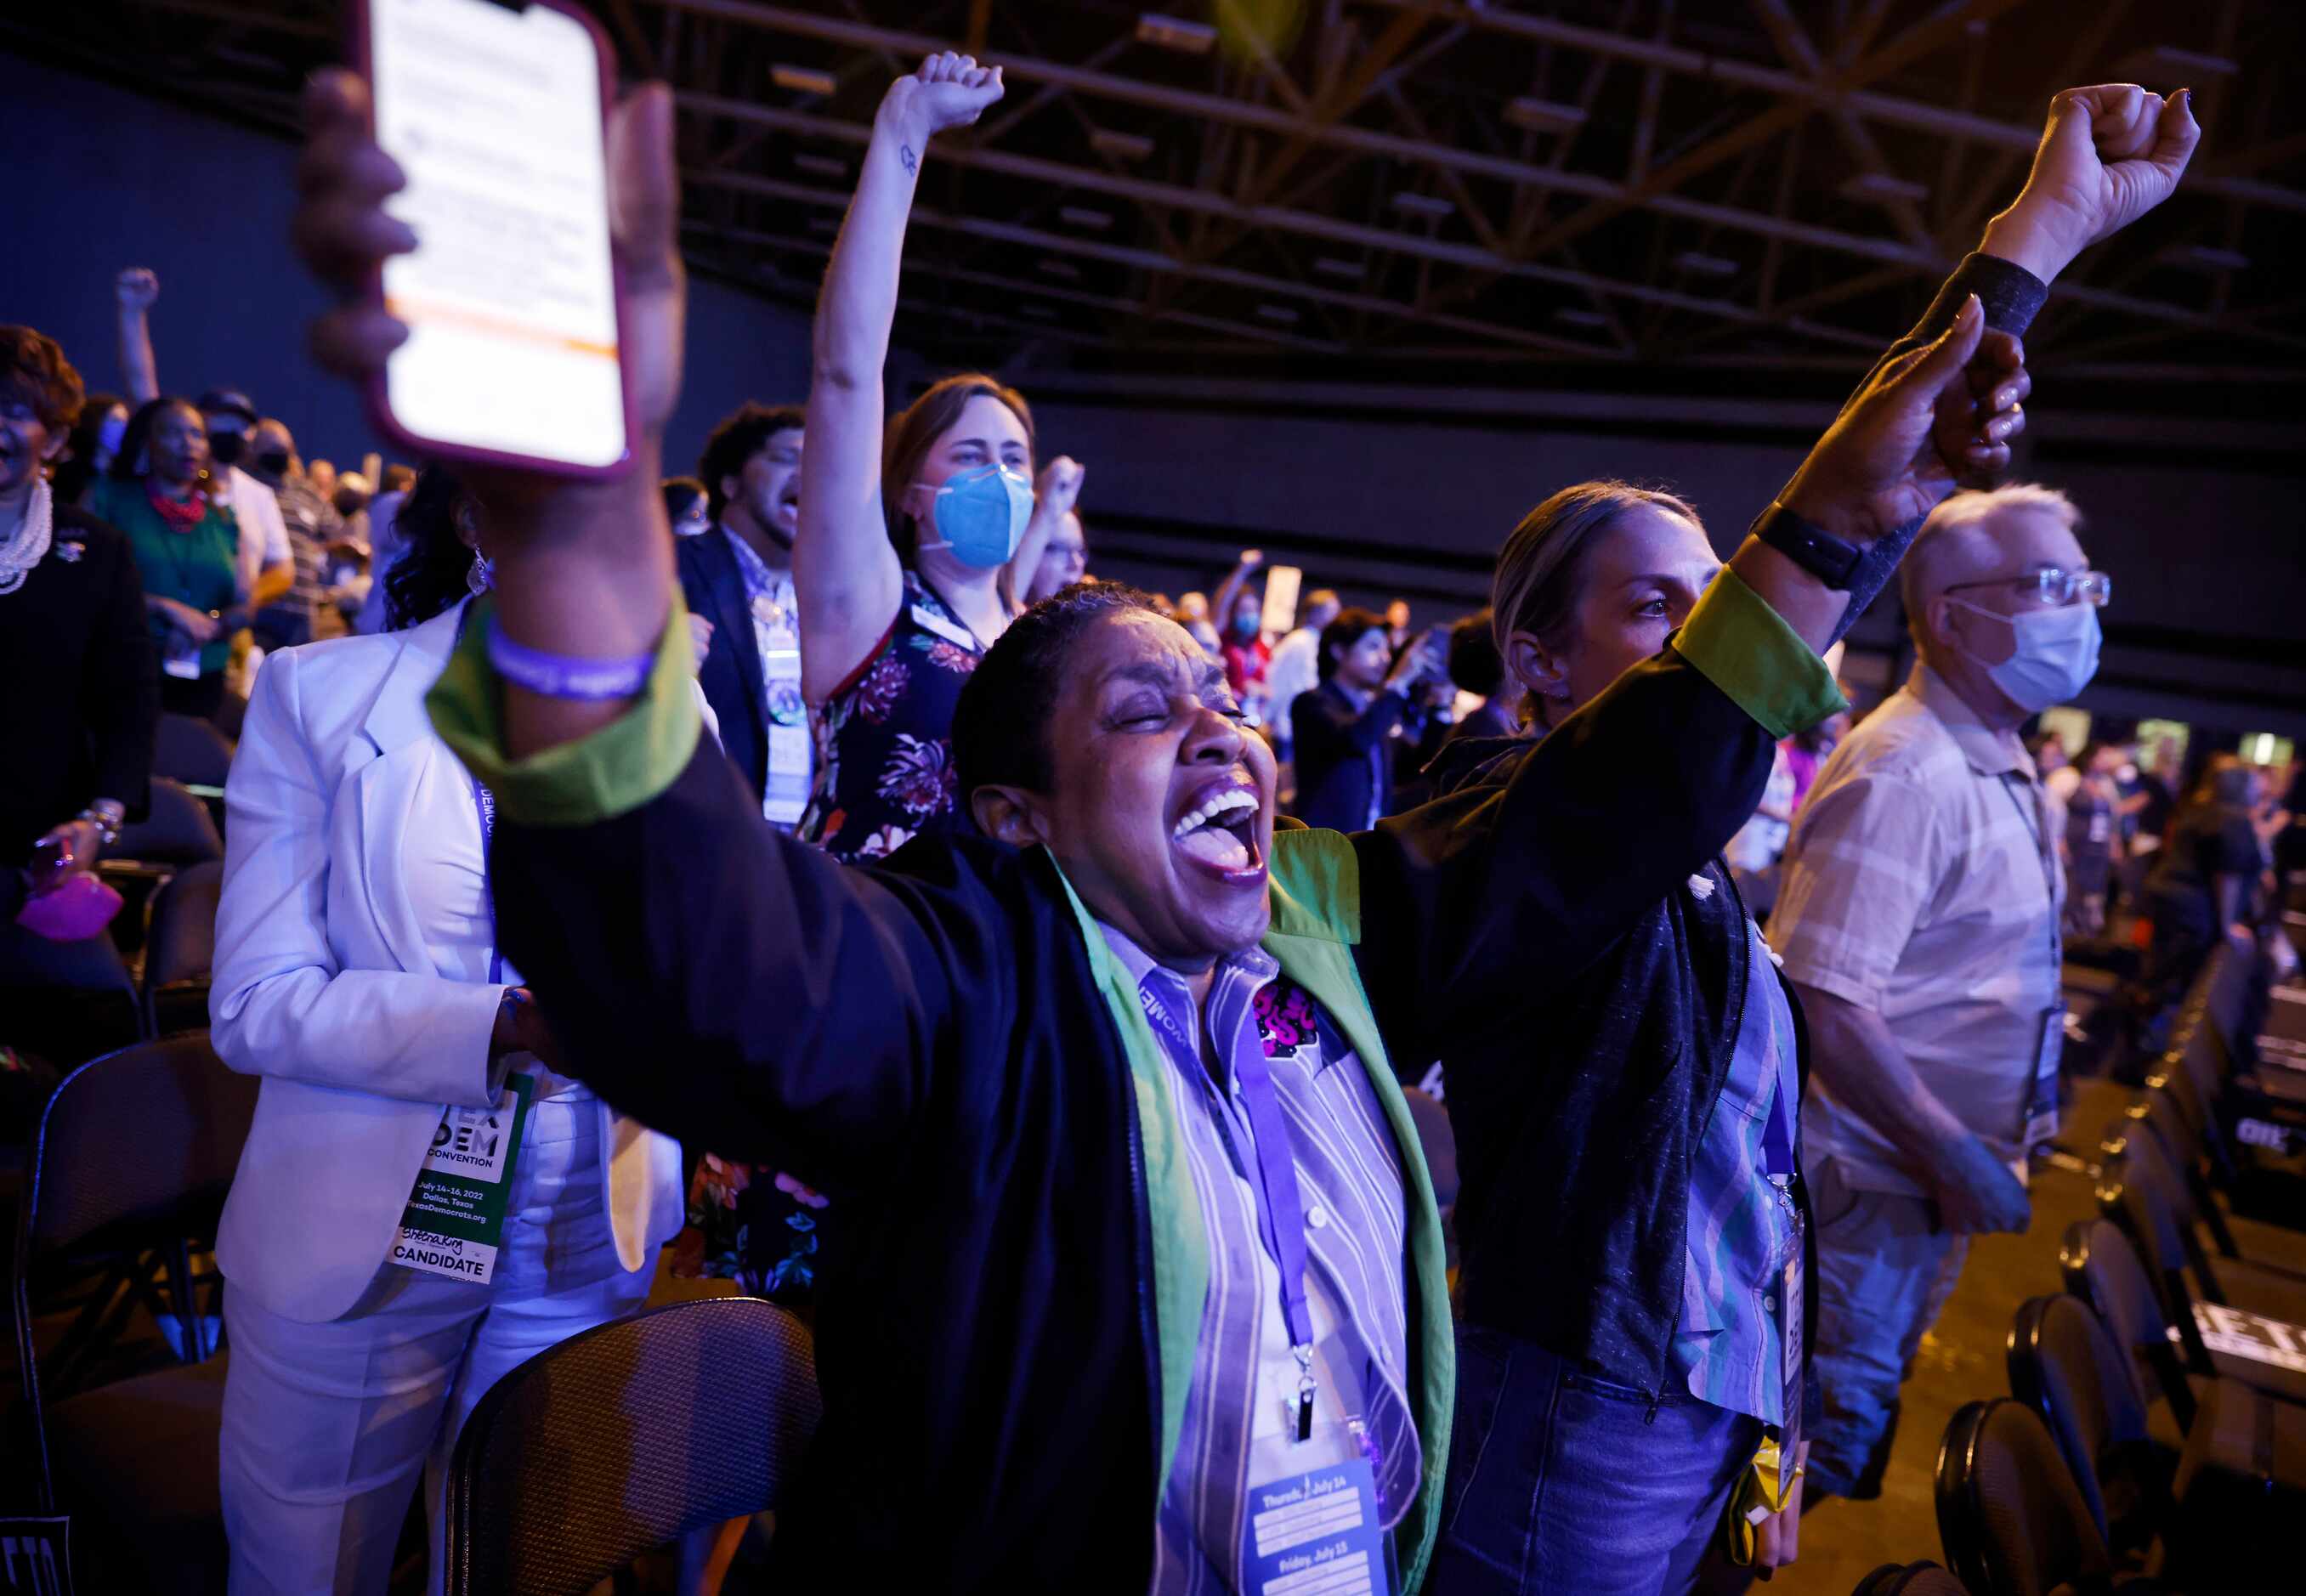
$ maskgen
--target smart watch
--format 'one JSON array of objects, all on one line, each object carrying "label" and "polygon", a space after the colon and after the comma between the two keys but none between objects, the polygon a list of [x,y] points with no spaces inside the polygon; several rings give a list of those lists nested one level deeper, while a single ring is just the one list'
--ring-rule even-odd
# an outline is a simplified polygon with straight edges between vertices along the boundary
[{"label": "smart watch", "polygon": [[1751,535],[1779,551],[1834,590],[1850,590],[1866,558],[1866,548],[1824,532],[1780,503],[1774,502],[1750,525]]}]

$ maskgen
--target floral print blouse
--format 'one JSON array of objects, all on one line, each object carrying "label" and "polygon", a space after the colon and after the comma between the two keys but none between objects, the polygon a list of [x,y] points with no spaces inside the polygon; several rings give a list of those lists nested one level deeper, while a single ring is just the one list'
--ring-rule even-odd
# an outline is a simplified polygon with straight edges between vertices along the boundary
[{"label": "floral print blouse", "polygon": [[907,570],[899,612],[881,644],[811,716],[816,752],[815,788],[798,834],[845,863],[886,856],[922,832],[948,830],[956,821],[956,778],[949,734],[961,688],[981,658],[982,645],[915,571]]}]

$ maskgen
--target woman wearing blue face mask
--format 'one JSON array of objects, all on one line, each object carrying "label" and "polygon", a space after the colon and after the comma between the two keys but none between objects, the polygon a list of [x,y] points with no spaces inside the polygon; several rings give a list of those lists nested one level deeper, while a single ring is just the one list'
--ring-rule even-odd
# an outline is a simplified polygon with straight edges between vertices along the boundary
[{"label": "woman wearing blue face mask", "polygon": [[816,751],[814,792],[799,834],[845,861],[884,855],[921,832],[946,829],[955,819],[950,724],[962,683],[1020,608],[1016,597],[1048,539],[1077,499],[1083,470],[1068,458],[1052,461],[1033,483],[1033,424],[1024,397],[989,375],[967,373],[941,380],[884,426],[884,379],[905,227],[920,166],[935,132],[971,123],[1004,93],[998,70],[946,53],[893,84],[882,106],[819,302],[793,563],[803,693],[811,706]]}]

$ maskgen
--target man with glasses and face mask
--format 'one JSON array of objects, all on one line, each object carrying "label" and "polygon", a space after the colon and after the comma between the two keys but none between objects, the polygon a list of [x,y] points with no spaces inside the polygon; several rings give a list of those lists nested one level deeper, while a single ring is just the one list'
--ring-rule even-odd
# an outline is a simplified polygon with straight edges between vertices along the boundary
[{"label": "man with glasses and face mask", "polygon": [[2057,1070],[2063,1037],[2059,923],[2065,886],[2043,786],[2018,731],[2036,713],[2074,698],[2095,673],[2109,578],[2087,568],[2074,507],[2054,489],[2017,485],[1951,496],[1930,516],[1901,571],[1902,597],[1918,657],[1911,679],[1843,742],[1822,772],[1796,825],[1768,937],[1801,994],[1814,1064],[1802,1120],[1817,1227],[1818,1318],[1814,1361],[1824,1391],[1824,1422],[1812,1432],[1810,1492],[1875,1497],[1906,1370],[1957,1280],[1969,1234],[2026,1229],[2028,1154],[2056,1130]]}]

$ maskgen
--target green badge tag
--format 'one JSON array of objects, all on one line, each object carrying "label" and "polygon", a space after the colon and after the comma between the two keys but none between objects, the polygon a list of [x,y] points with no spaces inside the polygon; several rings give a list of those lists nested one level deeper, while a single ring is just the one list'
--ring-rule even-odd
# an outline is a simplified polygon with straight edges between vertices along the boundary
[{"label": "green badge tag", "polygon": [[393,1260],[406,1267],[486,1284],[491,1283],[507,1215],[510,1181],[534,1089],[534,1077],[525,1073],[509,1074],[497,1105],[488,1108],[446,1107],[419,1174],[392,1250]]}]

